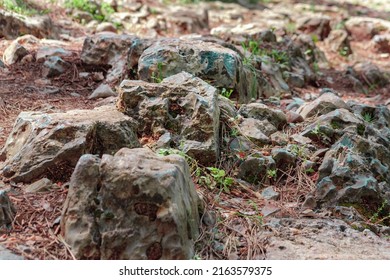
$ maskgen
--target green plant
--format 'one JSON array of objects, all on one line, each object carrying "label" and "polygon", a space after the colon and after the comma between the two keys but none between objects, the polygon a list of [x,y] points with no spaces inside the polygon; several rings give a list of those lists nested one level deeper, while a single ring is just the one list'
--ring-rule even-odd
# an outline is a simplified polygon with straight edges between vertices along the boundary
[{"label": "green plant", "polygon": [[230,89],[222,88],[221,93],[221,95],[229,99],[232,93],[233,93],[233,89]]},{"label": "green plant", "polygon": [[365,121],[369,123],[370,123],[372,122],[374,118],[372,114],[368,112],[367,112],[363,114],[363,117],[364,121]]},{"label": "green plant", "polygon": [[215,167],[207,167],[207,170],[209,170],[211,176],[214,181],[215,182],[212,182],[210,181],[209,187],[213,188],[214,186],[212,185],[214,185],[221,188],[224,191],[228,193],[230,192],[230,185],[231,187],[234,182],[234,179],[230,177],[227,177],[226,174],[225,170],[219,169]]},{"label": "green plant", "polygon": [[26,3],[26,1],[20,0],[0,0],[0,7],[4,8],[6,10],[25,15],[29,16],[39,14],[43,14],[49,12],[49,10],[45,10],[39,11],[33,8]]},{"label": "green plant", "polygon": [[369,220],[370,222],[375,223],[380,223],[388,219],[390,219],[390,213],[384,213],[389,204],[387,200],[384,200],[381,205],[377,210],[375,213],[373,213]]},{"label": "green plant", "polygon": [[344,47],[339,50],[339,54],[344,57],[347,57],[349,53],[349,48],[346,46]]},{"label": "green plant", "polygon": [[154,82],[159,83],[161,83],[163,79],[163,74],[162,76],[163,70],[163,64],[162,62],[158,62],[157,65],[157,71],[152,72],[151,78]]},{"label": "green plant", "polygon": [[275,169],[268,169],[267,172],[267,177],[271,179],[275,179],[277,175],[277,170]]},{"label": "green plant", "polygon": [[93,18],[99,21],[107,21],[110,15],[114,13],[115,11],[111,6],[110,4],[103,2],[100,6],[97,4],[91,1],[87,0],[66,0],[65,3],[65,7],[70,8],[78,9],[89,13],[93,16]]}]

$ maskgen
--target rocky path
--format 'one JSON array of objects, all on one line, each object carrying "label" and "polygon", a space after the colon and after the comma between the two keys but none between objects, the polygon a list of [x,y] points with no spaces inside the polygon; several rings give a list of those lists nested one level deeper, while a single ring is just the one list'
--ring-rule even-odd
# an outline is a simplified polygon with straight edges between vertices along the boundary
[{"label": "rocky path", "polygon": [[190,1],[86,1],[84,6],[77,6],[75,1],[25,1],[0,2],[0,258],[57,259],[390,259],[390,17],[390,5],[384,1],[365,0],[265,1],[231,1],[237,3]]}]

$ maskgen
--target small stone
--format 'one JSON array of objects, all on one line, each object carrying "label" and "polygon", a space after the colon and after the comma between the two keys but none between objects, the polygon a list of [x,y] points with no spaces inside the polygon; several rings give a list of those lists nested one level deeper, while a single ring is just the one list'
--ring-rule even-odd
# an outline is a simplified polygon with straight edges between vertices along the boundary
[{"label": "small stone", "polygon": [[80,94],[76,92],[73,92],[69,94],[73,97],[76,97],[77,98],[82,96]]},{"label": "small stone", "polygon": [[110,32],[117,33],[117,29],[112,23],[108,22],[103,22],[99,24],[96,27],[96,32]]},{"label": "small stone", "polygon": [[16,214],[16,210],[13,204],[9,198],[6,191],[4,190],[0,190],[0,229],[6,228],[7,229],[11,226],[13,221]]},{"label": "small stone", "polygon": [[11,43],[11,44],[4,52],[3,56],[4,60],[5,63],[9,65],[15,64],[17,62],[21,61],[21,59],[29,53],[27,49],[15,41]]},{"label": "small stone", "polygon": [[316,208],[317,204],[316,199],[311,195],[307,195],[305,200],[302,205],[302,209],[312,209]]},{"label": "small stone", "polygon": [[72,56],[72,52],[66,50],[62,48],[50,46],[46,46],[39,48],[37,52],[36,57],[37,62],[42,62],[46,60],[48,58],[52,56],[55,56],[63,58],[63,57],[67,57]]},{"label": "small stone", "polygon": [[271,186],[266,188],[262,191],[262,193],[261,194],[264,199],[269,200],[277,200],[279,198],[280,194],[278,192],[274,191],[273,187]]},{"label": "small stone", "polygon": [[284,146],[288,144],[288,138],[287,134],[284,133],[280,131],[278,131],[270,135],[270,138],[273,144],[276,145],[280,146]]},{"label": "small stone", "polygon": [[43,178],[31,184],[26,187],[25,192],[30,193],[34,193],[48,191],[51,189],[52,189],[53,185],[52,181],[46,178]]},{"label": "small stone", "polygon": [[26,64],[30,63],[34,61],[34,56],[32,54],[28,54],[22,58],[21,61],[22,64]]},{"label": "small stone", "polygon": [[261,215],[262,213],[263,217],[267,217],[277,213],[282,210],[280,209],[282,208],[280,208],[276,206],[271,205],[268,205],[264,206],[261,210]]},{"label": "small stone", "polygon": [[172,136],[170,132],[166,132],[168,133],[165,133],[160,137],[156,143],[156,148],[169,148],[172,141],[173,141]]},{"label": "small stone", "polygon": [[93,73],[92,74],[92,78],[95,82],[99,82],[103,80],[104,80],[104,76],[102,72],[95,72]]},{"label": "small stone", "polygon": [[304,121],[303,117],[299,114],[295,112],[291,111],[288,111],[286,114],[288,124],[289,123],[300,123]]},{"label": "small stone", "polygon": [[263,145],[268,144],[270,143],[270,139],[262,132],[264,131],[263,122],[259,120],[252,118],[246,118],[238,125],[240,133],[245,137],[250,138],[248,139],[252,141],[257,145]]},{"label": "small stone", "polygon": [[58,76],[65,72],[68,67],[69,67],[69,63],[65,62],[64,60],[57,56],[50,56],[44,63],[42,72],[44,77],[50,78]]},{"label": "small stone", "polygon": [[94,92],[87,98],[89,99],[93,99],[104,98],[113,96],[117,96],[117,94],[113,91],[109,85],[105,84],[101,84],[98,88],[96,88]]},{"label": "small stone", "polygon": [[287,71],[283,73],[286,77],[286,80],[288,84],[294,87],[303,88],[305,85],[305,80],[303,75],[295,73],[287,72]]},{"label": "small stone", "polygon": [[272,156],[276,163],[276,167],[279,169],[284,170],[286,170],[291,167],[294,166],[297,158],[294,154],[290,152],[285,149],[281,148],[273,148],[271,154],[272,152]]}]

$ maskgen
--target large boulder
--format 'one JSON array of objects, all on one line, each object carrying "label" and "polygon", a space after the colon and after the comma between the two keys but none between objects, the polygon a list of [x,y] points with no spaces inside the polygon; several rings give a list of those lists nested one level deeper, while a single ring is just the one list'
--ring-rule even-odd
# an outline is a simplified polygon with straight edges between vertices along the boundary
[{"label": "large boulder", "polygon": [[54,36],[53,27],[52,22],[49,16],[38,16],[30,17],[10,12],[0,9],[0,37],[4,37],[7,39],[14,39],[24,34],[30,34],[35,36],[39,38],[45,38]]},{"label": "large boulder", "polygon": [[142,81],[137,81],[125,80],[120,84],[119,91],[119,96],[117,106],[119,111],[135,118],[138,122],[138,133],[146,137],[158,138],[169,131],[176,140],[172,146],[181,149],[193,157],[206,164],[213,162],[218,158],[219,148],[219,119],[220,111],[218,105],[218,90],[202,80],[185,72],[183,72],[165,79],[160,83],[150,83]]},{"label": "large boulder", "polygon": [[257,98],[261,90],[258,87],[258,82],[261,78],[261,72],[246,71],[240,55],[231,49],[222,46],[218,44],[199,40],[162,39],[153,44],[143,52],[139,60],[138,69],[139,78],[146,81],[157,82],[164,78],[174,75],[183,71],[187,72],[203,79],[218,88],[234,89],[238,93],[240,101],[247,102],[253,98]]},{"label": "large boulder", "polygon": [[72,171],[81,155],[86,153],[99,154],[113,154],[123,147],[138,147],[139,143],[134,132],[134,122],[131,118],[120,113],[111,106],[105,106],[90,110],[75,110],[64,113],[53,113],[49,114],[38,112],[24,112],[20,113],[3,149],[0,154],[2,172],[3,176],[16,182],[29,182],[46,174],[50,180],[68,180]]},{"label": "large boulder", "polygon": [[63,211],[61,222],[62,233],[76,258],[81,259],[134,259],[139,260],[154,259],[190,259],[194,253],[193,245],[199,233],[198,197],[191,179],[188,165],[183,157],[173,155],[162,157],[156,155],[148,149],[131,149],[123,148],[113,156],[103,155],[102,159],[92,155],[85,155],[81,157],[72,176],[69,192]]}]

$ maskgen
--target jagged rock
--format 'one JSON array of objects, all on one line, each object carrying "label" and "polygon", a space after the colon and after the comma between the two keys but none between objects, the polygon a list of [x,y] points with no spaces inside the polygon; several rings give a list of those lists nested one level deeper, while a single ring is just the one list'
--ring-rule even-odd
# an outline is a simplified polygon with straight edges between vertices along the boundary
[{"label": "jagged rock", "polygon": [[289,123],[299,123],[304,121],[303,117],[299,114],[295,112],[291,111],[287,111],[286,116],[288,124]]},{"label": "jagged rock", "polygon": [[259,120],[266,120],[278,129],[282,129],[287,123],[287,119],[284,113],[280,110],[271,108],[264,104],[260,103],[249,103],[251,104],[246,104],[241,106],[239,111],[238,113],[246,118],[253,118]]},{"label": "jagged rock", "polygon": [[303,104],[297,111],[304,119],[306,119],[316,115],[322,115],[337,109],[343,108],[344,109],[349,109],[349,106],[340,98],[334,94],[332,93],[325,93],[313,101],[312,102]]},{"label": "jagged rock", "polygon": [[272,142],[274,145],[283,146],[287,145],[289,141],[288,136],[284,133],[280,131],[278,131],[270,135],[270,138]]},{"label": "jagged rock", "polygon": [[389,80],[379,68],[375,64],[368,62],[362,62],[364,63],[359,63],[354,66],[354,70],[358,73],[360,73],[366,83],[370,86],[381,87],[387,85],[389,82]]},{"label": "jagged rock", "polygon": [[265,225],[271,229],[272,234],[267,234],[269,242],[266,259],[274,260],[323,259],[347,260],[364,259],[370,260],[375,259],[390,259],[390,244],[373,233],[369,236],[352,228],[349,224],[339,219],[320,219],[298,218],[300,219],[287,218],[279,219],[273,218]]},{"label": "jagged rock", "polygon": [[93,92],[88,98],[89,99],[93,99],[104,98],[113,96],[117,96],[117,94],[113,91],[109,85],[105,84],[101,84],[98,88],[96,88]]},{"label": "jagged rock", "polygon": [[390,29],[390,22],[379,18],[361,17],[350,17],[345,23],[345,27],[354,40],[360,41],[363,40],[369,40],[376,35],[381,33],[381,32],[385,33],[389,33]]},{"label": "jagged rock", "polygon": [[75,9],[74,11],[73,9],[72,16],[73,18],[82,24],[85,24],[91,22],[93,20],[93,16],[88,12],[84,11],[81,11],[77,9]]},{"label": "jagged rock", "polygon": [[375,35],[371,41],[372,48],[376,51],[380,53],[386,53],[384,54],[390,53],[390,34],[385,34],[381,35]]},{"label": "jagged rock", "polygon": [[0,60],[0,68],[5,68],[5,65],[1,59]]},{"label": "jagged rock", "polygon": [[305,79],[303,75],[298,73],[294,73],[286,71],[282,73],[284,74],[282,75],[286,78],[286,82],[294,87],[303,88],[305,85]]},{"label": "jagged rock", "polygon": [[331,30],[330,23],[330,18],[326,16],[314,16],[312,17],[304,17],[298,20],[297,25],[297,29],[307,34],[314,34],[319,37],[317,39],[322,40],[326,38],[329,34]]},{"label": "jagged rock", "polygon": [[162,259],[190,259],[194,253],[193,245],[199,233],[198,197],[190,176],[189,168],[184,158],[174,155],[163,157],[156,155],[148,149],[131,149],[123,148],[113,156],[103,155],[102,159],[92,155],[85,155],[81,157],[72,176],[68,196],[65,204],[61,221],[62,233],[67,243],[71,246],[73,254],[79,259],[147,259],[151,260]]},{"label": "jagged rock", "polygon": [[48,191],[52,189],[53,187],[53,182],[50,180],[46,178],[43,178],[29,185],[25,188],[25,192],[28,193],[35,193],[44,191]]},{"label": "jagged rock", "polygon": [[268,136],[263,133],[264,129],[264,124],[272,125],[266,121],[262,121],[252,118],[244,118],[237,126],[240,133],[242,135],[247,138],[251,141],[256,145],[261,146],[268,144],[272,143],[271,142]]},{"label": "jagged rock", "polygon": [[197,159],[201,162],[208,164],[215,161],[218,157],[219,151],[219,118],[220,112],[217,104],[218,100],[218,90],[202,80],[186,72],[182,72],[165,79],[160,83],[150,83],[142,81],[136,81],[124,80],[119,87],[119,97],[117,105],[119,111],[133,117],[139,122],[138,133],[147,136],[160,136],[167,132],[171,132],[177,140],[174,147],[181,148],[191,156]]},{"label": "jagged rock", "polygon": [[95,30],[97,33],[104,32],[110,32],[117,33],[118,30],[117,29],[112,23],[108,22],[103,22],[97,25]]},{"label": "jagged rock", "polygon": [[13,39],[23,34],[30,34],[35,36],[39,38],[44,38],[51,37],[55,35],[54,29],[50,17],[48,16],[38,16],[30,17],[6,11],[2,9],[0,11],[0,37],[4,37],[7,39]]},{"label": "jagged rock", "polygon": [[283,76],[280,65],[279,64],[272,61],[270,57],[266,56],[262,57],[263,62],[261,65],[261,70],[265,73],[266,73],[273,87],[279,94],[284,92],[288,92],[290,89],[288,85],[284,79]]},{"label": "jagged rock", "polygon": [[45,61],[43,65],[42,71],[42,75],[47,78],[50,78],[58,76],[64,73],[70,66],[70,64],[61,58],[57,56],[49,56]]},{"label": "jagged rock", "polygon": [[16,210],[9,198],[6,191],[4,190],[0,190],[0,228],[1,230],[8,229],[10,228],[16,214]]},{"label": "jagged rock", "polygon": [[247,102],[259,95],[259,81],[262,77],[261,73],[255,73],[252,71],[245,71],[240,55],[234,51],[217,44],[203,41],[195,41],[172,39],[163,39],[153,44],[143,52],[139,60],[138,68],[138,72],[140,79],[151,82],[155,82],[183,71],[185,71],[210,82],[214,86],[219,88],[234,89],[238,93],[240,101]]},{"label": "jagged rock", "polygon": [[3,59],[4,57],[4,62],[9,65],[11,65],[17,62],[18,62],[25,56],[29,53],[27,49],[21,45],[16,41],[15,41],[10,44],[10,45],[4,52]]},{"label": "jagged rock", "polygon": [[238,178],[242,179],[252,184],[256,184],[260,182],[265,182],[267,179],[266,174],[267,176],[267,170],[274,169],[275,167],[275,163],[271,157],[252,157],[248,157],[240,164],[238,174]]},{"label": "jagged rock", "polygon": [[348,33],[344,30],[340,29],[338,30],[332,30],[329,35],[327,39],[326,37],[325,43],[330,50],[337,53],[342,53],[344,57],[352,53],[349,40],[348,37]]},{"label": "jagged rock", "polygon": [[68,57],[72,56],[73,53],[60,47],[50,46],[43,46],[38,49],[36,55],[36,61],[38,62],[42,62],[44,61],[48,58],[52,56],[60,57],[61,58]]},{"label": "jagged rock", "polygon": [[60,181],[69,179],[70,174],[81,155],[85,153],[101,154],[106,153],[111,155],[123,147],[138,147],[139,143],[134,132],[134,120],[120,113],[112,107],[104,106],[91,110],[75,110],[64,113],[57,113],[47,114],[39,112],[24,112],[20,113],[3,149],[0,154],[2,173],[4,177],[15,182],[30,182],[38,178],[43,174],[47,174],[47,178]]},{"label": "jagged rock", "polygon": [[200,33],[209,27],[209,23],[208,14],[207,10],[198,6],[190,8],[176,7],[171,7],[172,10],[165,14],[164,16],[166,23],[166,27],[174,34],[180,34],[180,35],[188,33]]},{"label": "jagged rock", "polygon": [[266,188],[262,191],[262,193],[261,194],[264,199],[269,200],[277,200],[279,198],[280,194],[278,192],[274,191],[273,187],[271,186]]},{"label": "jagged rock", "polygon": [[148,42],[132,35],[120,35],[109,32],[103,32],[90,37],[87,37],[84,42],[81,57],[82,62],[88,65],[103,68],[110,68],[107,73],[106,80],[107,83],[119,80],[122,77],[127,73],[128,69],[133,69],[138,65],[138,60],[143,50],[148,46]]},{"label": "jagged rock", "polygon": [[228,25],[222,25],[214,28],[210,30],[210,34],[224,39],[233,41],[235,43],[242,43],[249,40],[265,42],[276,42],[276,35],[267,27],[260,23],[248,23],[250,24]]},{"label": "jagged rock", "polygon": [[294,167],[297,159],[297,156],[291,152],[286,149],[282,148],[273,148],[271,152],[273,158],[275,162],[278,169],[284,170],[288,170],[288,168],[293,167]]},{"label": "jagged rock", "polygon": [[235,118],[237,115],[237,111],[234,105],[233,101],[232,101],[225,97],[221,95],[218,95],[218,104],[220,109],[221,115],[221,119],[227,121],[232,118]]}]

